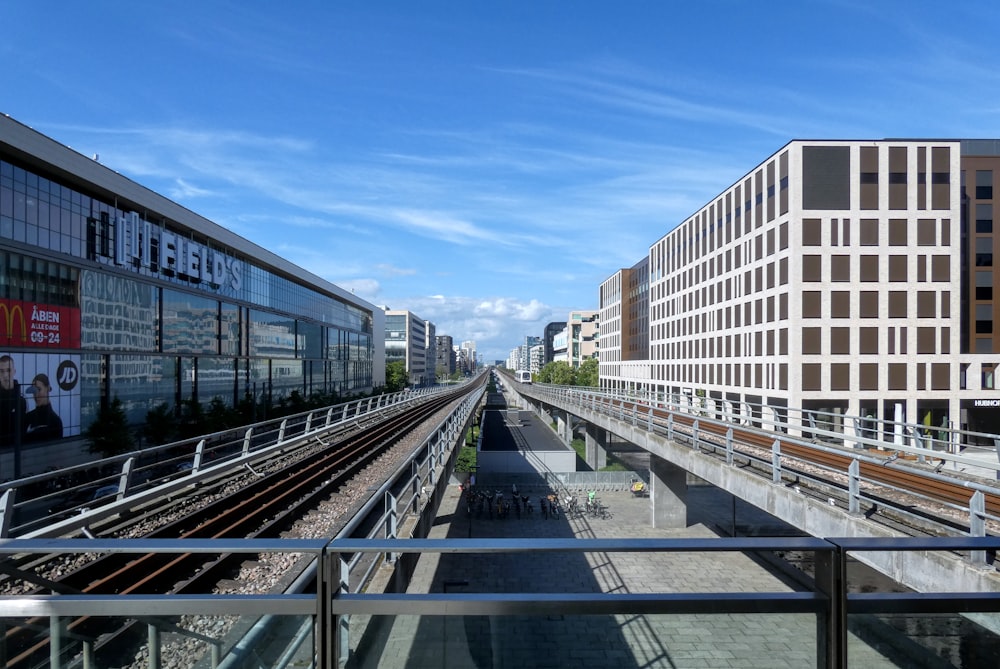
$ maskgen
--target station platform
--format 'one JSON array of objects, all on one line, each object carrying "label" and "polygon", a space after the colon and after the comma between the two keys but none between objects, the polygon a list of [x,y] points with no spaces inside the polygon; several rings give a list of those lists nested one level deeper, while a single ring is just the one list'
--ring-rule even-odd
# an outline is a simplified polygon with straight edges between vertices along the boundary
[{"label": "station platform", "polygon": [[[395,616],[375,643],[352,637],[353,651],[349,667],[380,667],[396,669],[421,667],[526,669],[534,667],[721,668],[799,669],[816,666],[816,618],[811,615],[758,614],[748,615],[675,615],[546,616]],[[786,592],[793,588],[749,556],[740,553],[716,552],[702,554],[618,553],[553,553],[542,556],[442,554],[424,555],[419,560],[408,591],[414,593],[448,592]],[[535,498],[534,513],[498,519],[468,513],[460,486],[452,484],[444,494],[430,538],[548,538],[679,538],[720,536],[712,527],[734,515],[732,497],[706,485],[691,488],[689,502],[691,524],[683,530],[651,528],[649,500],[625,491],[598,494],[613,515],[607,519],[565,515],[542,517],[536,500],[546,490],[517,491]],[[873,668],[904,666],[885,657],[860,639],[850,640],[850,667]],[[737,508],[735,521],[742,525],[771,522],[747,505]]]}]

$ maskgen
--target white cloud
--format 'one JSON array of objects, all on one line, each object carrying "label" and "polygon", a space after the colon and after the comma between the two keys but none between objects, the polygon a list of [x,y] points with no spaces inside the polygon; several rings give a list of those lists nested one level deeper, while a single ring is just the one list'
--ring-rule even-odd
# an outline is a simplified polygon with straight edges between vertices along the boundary
[{"label": "white cloud", "polygon": [[356,279],[348,279],[335,282],[336,285],[355,294],[359,297],[373,303],[377,303],[381,289],[379,282],[375,279],[365,278],[360,278]]}]

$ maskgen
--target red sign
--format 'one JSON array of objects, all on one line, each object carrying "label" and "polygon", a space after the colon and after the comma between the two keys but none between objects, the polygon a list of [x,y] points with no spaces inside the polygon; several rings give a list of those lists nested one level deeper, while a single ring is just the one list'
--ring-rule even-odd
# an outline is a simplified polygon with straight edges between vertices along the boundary
[{"label": "red sign", "polygon": [[46,304],[6,299],[0,299],[0,347],[33,347],[78,349],[80,345],[80,310],[76,307],[55,306]]}]

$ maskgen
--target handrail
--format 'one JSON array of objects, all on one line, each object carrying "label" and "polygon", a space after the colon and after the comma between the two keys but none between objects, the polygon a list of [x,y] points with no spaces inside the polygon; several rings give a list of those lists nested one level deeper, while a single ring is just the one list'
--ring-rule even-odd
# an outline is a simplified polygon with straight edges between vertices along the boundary
[{"label": "handrail", "polygon": [[[1000,537],[886,538],[817,538],[807,537],[707,538],[675,539],[482,539],[468,540],[358,539],[312,540],[160,540],[14,539],[0,541],[0,555],[107,552],[212,553],[309,553],[325,565],[317,573],[314,592],[295,594],[226,595],[200,594],[181,596],[131,595],[94,595],[0,596],[0,617],[12,624],[18,620],[45,615],[54,621],[70,616],[141,618],[154,609],[160,616],[192,615],[283,616],[312,616],[316,629],[316,654],[324,655],[323,640],[336,642],[350,615],[489,616],[721,613],[779,613],[814,614],[825,631],[816,638],[822,647],[817,667],[845,667],[848,615],[860,613],[1000,613],[1000,591],[965,593],[847,593],[847,583],[836,575],[844,573],[849,554],[857,551],[990,550],[1000,549]],[[592,553],[643,552],[709,552],[812,551],[817,557],[817,578],[813,588],[800,591],[748,592],[738,590],[682,592],[546,592],[342,593],[329,585],[340,581],[341,554],[359,552],[380,553],[450,554],[515,553],[542,555],[557,552]],[[76,642],[69,636],[61,640],[65,648]],[[300,645],[301,639],[290,636],[283,641]]]}]

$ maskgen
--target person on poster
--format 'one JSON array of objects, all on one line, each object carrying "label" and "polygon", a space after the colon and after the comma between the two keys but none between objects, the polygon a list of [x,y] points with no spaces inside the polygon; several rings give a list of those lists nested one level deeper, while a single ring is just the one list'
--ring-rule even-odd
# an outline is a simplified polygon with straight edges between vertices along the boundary
[{"label": "person on poster", "polygon": [[21,393],[19,384],[16,378],[16,370],[13,358],[9,354],[0,355],[0,445],[6,446],[15,445],[18,433],[23,431],[26,403]]},{"label": "person on poster", "polygon": [[25,441],[32,442],[46,441],[63,438],[63,426],[62,421],[51,405],[50,394],[52,389],[47,374],[39,373],[34,377],[31,387],[27,392],[33,396],[36,407],[25,415]]}]

